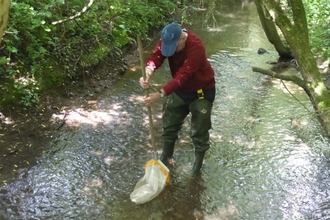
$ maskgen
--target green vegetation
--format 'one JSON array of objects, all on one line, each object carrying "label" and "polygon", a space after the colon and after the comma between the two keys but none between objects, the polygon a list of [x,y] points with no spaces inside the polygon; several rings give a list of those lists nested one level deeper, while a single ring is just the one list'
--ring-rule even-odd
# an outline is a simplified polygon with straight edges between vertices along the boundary
[{"label": "green vegetation", "polygon": [[56,85],[60,85],[67,81],[72,83],[82,75],[92,74],[93,68],[105,60],[111,59],[115,61],[120,59],[123,47],[134,40],[139,32],[145,37],[149,30],[158,28],[171,20],[168,16],[178,8],[174,1],[168,0],[163,1],[157,0],[150,1],[146,0],[104,0],[100,1],[86,0],[81,1],[47,0],[36,1],[28,0],[24,1],[18,0],[13,0],[10,7],[10,16],[8,24],[8,29],[4,36],[0,51],[0,66],[5,68],[0,68],[0,106],[16,102],[25,106],[30,106],[38,102],[38,97],[40,93]]},{"label": "green vegetation", "polygon": [[306,11],[308,24],[309,25],[310,43],[313,49],[314,53],[319,54],[325,58],[330,58],[330,27],[329,29],[330,21],[330,10],[329,12],[330,5],[330,1],[326,0],[303,0]]}]

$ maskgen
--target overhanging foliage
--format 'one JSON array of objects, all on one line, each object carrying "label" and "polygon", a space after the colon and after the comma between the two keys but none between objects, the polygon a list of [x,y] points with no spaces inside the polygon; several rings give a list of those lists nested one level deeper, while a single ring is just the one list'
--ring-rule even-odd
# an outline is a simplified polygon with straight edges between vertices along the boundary
[{"label": "overhanging foliage", "polygon": [[118,59],[121,55],[121,48],[133,40],[138,33],[145,35],[150,29],[159,27],[168,22],[167,16],[177,9],[175,1],[167,0],[163,1],[157,0],[150,1],[146,0],[103,0],[94,2],[90,0],[77,0],[69,1],[59,0],[23,1],[15,0],[11,2],[8,29],[3,38],[0,50],[0,65],[4,66],[0,71],[0,106],[18,100],[23,105],[28,106],[38,102],[38,95],[43,91],[55,85],[62,84],[65,79],[75,80],[79,78],[82,72],[90,73],[94,67],[104,60],[109,59]]}]

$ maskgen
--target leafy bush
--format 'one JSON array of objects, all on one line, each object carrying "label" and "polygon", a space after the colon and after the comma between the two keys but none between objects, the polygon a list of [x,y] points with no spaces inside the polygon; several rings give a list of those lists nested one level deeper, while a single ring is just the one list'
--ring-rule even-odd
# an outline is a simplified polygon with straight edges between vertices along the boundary
[{"label": "leafy bush", "polygon": [[157,0],[103,0],[99,1],[83,0],[66,1],[62,0],[43,0],[39,1],[25,0],[12,0],[8,26],[8,30],[3,38],[3,44],[0,51],[0,64],[6,67],[0,69],[0,105],[16,102],[29,106],[38,101],[38,96],[41,92],[50,88],[55,85],[60,85],[67,79],[73,81],[79,79],[82,71],[89,72],[102,61],[112,57],[120,57],[122,48],[135,39],[138,33],[145,36],[150,29],[162,26],[167,16],[177,8],[175,1],[167,0],[163,1]]},{"label": "leafy bush", "polygon": [[329,10],[330,6],[330,2],[327,0],[304,0],[304,4],[306,9],[307,18],[309,26],[310,41],[314,52],[320,54],[326,58],[330,58],[330,31],[329,27],[330,23],[330,12]]}]

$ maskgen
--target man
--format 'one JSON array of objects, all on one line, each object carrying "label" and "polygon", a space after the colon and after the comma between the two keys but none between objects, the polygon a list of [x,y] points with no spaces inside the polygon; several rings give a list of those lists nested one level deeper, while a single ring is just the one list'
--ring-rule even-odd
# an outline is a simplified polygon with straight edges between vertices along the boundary
[{"label": "man", "polygon": [[166,95],[166,100],[163,105],[163,140],[164,142],[162,154],[160,158],[163,163],[168,164],[168,161],[173,155],[175,143],[178,138],[178,134],[187,115],[191,112],[191,129],[190,134],[195,150],[195,160],[192,171],[193,175],[198,175],[202,166],[205,153],[209,148],[209,130],[211,127],[211,112],[212,106],[215,96],[215,84],[214,71],[206,57],[205,48],[200,38],[189,30],[183,28],[177,23],[174,22],[164,27],[161,33],[161,37],[155,49],[146,62],[146,79],[140,78],[141,87],[145,89],[149,87],[149,81],[155,70],[161,66],[166,58],[168,59],[172,80],[162,87],[159,92],[151,93],[143,100],[148,107]]}]

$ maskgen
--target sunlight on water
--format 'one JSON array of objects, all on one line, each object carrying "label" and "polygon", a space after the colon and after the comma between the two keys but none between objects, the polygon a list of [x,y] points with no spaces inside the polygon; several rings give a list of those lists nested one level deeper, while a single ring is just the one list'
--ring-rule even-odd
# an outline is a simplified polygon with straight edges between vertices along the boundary
[{"label": "sunlight on water", "polygon": [[[200,22],[202,14],[196,14],[192,24],[187,26],[199,35],[204,40],[210,61],[216,73],[217,95],[213,108],[211,138],[211,147],[205,158],[202,176],[192,179],[188,175],[194,160],[194,150],[189,137],[189,119],[185,122],[175,149],[174,164],[170,167],[171,183],[158,197],[146,204],[136,205],[128,198],[136,183],[144,174],[144,164],[153,158],[155,152],[150,144],[147,109],[141,102],[144,94],[138,83],[141,74],[138,64],[133,64],[123,78],[116,83],[98,99],[89,103],[90,109],[78,108],[69,110],[60,115],[54,115],[53,120],[62,119],[65,115],[67,120],[60,135],[49,146],[50,150],[41,158],[39,164],[25,172],[13,183],[0,188],[0,219],[119,219],[177,220],[198,219],[214,220],[219,219],[241,220],[288,219],[319,219],[330,214],[329,197],[330,191],[328,151],[329,142],[322,134],[322,129],[315,116],[308,98],[301,89],[294,85],[252,72],[252,66],[267,68],[271,67],[265,62],[277,60],[276,52],[260,56],[256,52],[259,47],[274,50],[265,37],[253,6],[246,8],[229,2],[218,8],[215,16],[218,26],[203,26]],[[161,154],[161,102],[152,107],[157,154]],[[165,65],[157,71],[153,81],[153,91],[169,80],[169,66]],[[147,50],[151,52],[156,41]]]}]

